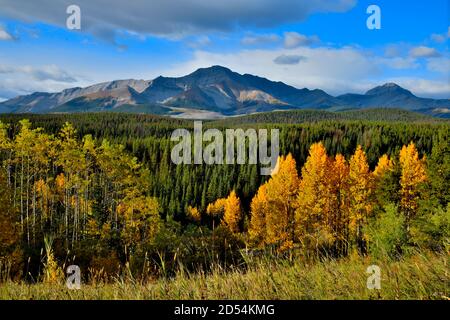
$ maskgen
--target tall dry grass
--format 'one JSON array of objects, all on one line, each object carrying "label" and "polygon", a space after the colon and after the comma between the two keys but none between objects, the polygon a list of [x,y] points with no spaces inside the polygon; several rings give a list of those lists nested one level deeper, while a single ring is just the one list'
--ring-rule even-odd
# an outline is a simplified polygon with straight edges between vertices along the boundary
[{"label": "tall dry grass", "polygon": [[[185,272],[182,267],[175,277],[157,279],[143,283],[131,278],[117,278],[113,281],[105,282],[99,277],[89,284],[84,284],[81,290],[68,290],[63,283],[50,285],[43,283],[31,284],[7,282],[0,284],[0,299],[176,299],[289,299],[445,299],[449,298],[450,277],[448,269],[448,254],[417,253],[397,261],[387,258],[376,260],[370,258],[352,257],[336,260],[329,259],[321,262],[307,263],[297,259],[293,261],[284,260],[262,259],[250,262],[250,266],[246,271],[236,269],[225,271],[219,267],[208,273],[200,271],[193,273]],[[366,285],[368,276],[366,272],[367,266],[377,264],[381,269],[381,290],[369,290]]]}]

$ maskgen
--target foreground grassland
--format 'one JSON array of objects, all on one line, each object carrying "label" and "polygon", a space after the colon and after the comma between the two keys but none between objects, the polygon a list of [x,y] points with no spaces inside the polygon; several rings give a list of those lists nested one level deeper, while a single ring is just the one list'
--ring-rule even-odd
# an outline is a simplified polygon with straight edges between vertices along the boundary
[{"label": "foreground grassland", "polygon": [[[160,279],[143,284],[132,280],[117,280],[112,283],[98,282],[82,286],[81,290],[69,290],[63,285],[6,283],[0,285],[0,299],[106,299],[110,300],[121,299],[277,299],[433,299],[449,299],[450,277],[448,265],[448,255],[444,254],[439,255],[426,253],[414,255],[397,261],[388,259],[378,260],[367,258],[349,258],[338,260],[330,260],[309,265],[298,261],[290,262],[286,261],[274,263],[260,262],[245,272],[233,271],[224,272],[217,269],[211,273],[201,273],[189,274],[181,271],[173,279]],[[377,264],[381,269],[381,290],[368,290],[366,268],[372,264]]]}]

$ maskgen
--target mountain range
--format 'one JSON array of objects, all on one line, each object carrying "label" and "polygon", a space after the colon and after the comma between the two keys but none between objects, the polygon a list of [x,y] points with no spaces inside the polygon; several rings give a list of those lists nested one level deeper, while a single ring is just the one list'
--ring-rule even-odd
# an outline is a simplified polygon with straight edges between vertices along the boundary
[{"label": "mountain range", "polygon": [[17,97],[0,103],[0,113],[65,113],[88,112],[122,112],[160,114],[186,118],[219,118],[227,116],[239,115],[278,110],[305,109],[317,109],[335,111],[374,108],[398,108],[441,117],[450,117],[450,99],[430,99],[417,97],[411,92],[393,83],[388,83],[374,88],[363,94],[348,94],[333,96],[320,89],[299,89],[280,82],[276,82],[250,74],[240,74],[221,66],[213,66],[208,68],[201,68],[190,74],[179,78],[159,77],[152,80],[117,80],[98,84],[83,88],[78,87],[68,89],[55,93],[38,92]]}]

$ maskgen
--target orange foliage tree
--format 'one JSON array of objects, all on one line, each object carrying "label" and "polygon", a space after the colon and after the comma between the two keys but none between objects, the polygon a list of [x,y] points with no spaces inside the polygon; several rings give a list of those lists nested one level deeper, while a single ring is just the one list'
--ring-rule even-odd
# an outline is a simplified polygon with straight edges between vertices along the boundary
[{"label": "orange foliage tree", "polygon": [[251,217],[249,229],[250,240],[260,246],[266,245],[266,219],[268,207],[268,203],[267,192],[266,188],[267,184],[262,184],[259,188],[255,196],[252,200],[250,210],[251,208]]},{"label": "orange foliage tree", "polygon": [[349,171],[349,166],[345,158],[341,154],[337,154],[331,166],[330,175],[330,193],[332,204],[330,208],[331,209],[328,215],[328,227],[332,234],[334,242],[334,249],[336,253],[344,254],[347,252],[348,242],[348,228],[349,218],[348,214],[349,202],[349,183],[348,179]]},{"label": "orange foliage tree", "polygon": [[363,151],[361,146],[358,146],[354,154],[351,158],[349,164],[349,227],[351,234],[355,240],[357,245],[360,250],[363,250],[365,246],[365,238],[363,234],[363,227],[367,222],[367,220],[373,210],[373,176],[370,171],[365,152]]}]

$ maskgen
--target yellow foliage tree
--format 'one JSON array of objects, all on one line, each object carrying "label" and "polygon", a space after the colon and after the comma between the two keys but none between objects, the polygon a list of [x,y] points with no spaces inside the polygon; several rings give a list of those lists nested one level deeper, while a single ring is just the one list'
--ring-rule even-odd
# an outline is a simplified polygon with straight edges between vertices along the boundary
[{"label": "yellow foliage tree", "polygon": [[373,176],[370,171],[365,152],[363,151],[361,146],[359,144],[349,163],[349,225],[350,231],[354,238],[359,249],[363,251],[365,241],[363,233],[363,227],[366,223],[369,216],[373,210]]},{"label": "yellow foliage tree", "polygon": [[[295,239],[295,202],[298,191],[299,179],[295,160],[290,153],[286,157],[282,156],[278,158],[277,169],[273,174],[271,178],[267,183],[265,187],[266,191],[267,204],[266,209],[266,242],[270,244],[277,244],[280,250],[288,249],[292,247]],[[264,191],[261,195],[263,197]]]},{"label": "yellow foliage tree", "polygon": [[264,184],[259,187],[258,191],[255,196],[252,200],[251,205],[251,217],[249,229],[249,233],[251,241],[259,245],[263,245],[266,244],[266,218],[268,207],[268,200],[266,188],[267,184]]},{"label": "yellow foliage tree", "polygon": [[219,217],[223,216],[224,212],[226,199],[224,198],[219,198],[221,199],[217,199],[215,202],[208,205],[206,210],[207,214],[211,216],[212,217]]},{"label": "yellow foliage tree", "polygon": [[384,155],[380,157],[376,167],[373,173],[374,176],[377,180],[382,177],[388,172],[393,170],[394,164],[392,160],[387,156],[389,155],[384,154]]},{"label": "yellow foliage tree", "polygon": [[332,232],[332,236],[334,240],[335,250],[338,253],[346,253],[348,240],[348,221],[349,223],[348,210],[349,205],[348,201],[349,191],[348,189],[349,185],[348,183],[349,167],[344,156],[338,154],[331,165],[331,169],[329,174],[330,178],[329,180],[330,184],[330,196],[331,202],[330,211],[328,214],[328,229]]},{"label": "yellow foliage tree", "polygon": [[201,221],[201,214],[199,210],[196,207],[188,206],[187,211],[187,215],[190,220],[197,223]]},{"label": "yellow foliage tree", "polygon": [[[5,151],[10,149],[12,145],[11,141],[8,136],[7,129],[7,125],[3,124],[0,120],[0,156],[1,156],[1,152]],[[2,160],[1,157],[0,157],[0,160]]]},{"label": "yellow foliage tree", "polygon": [[410,219],[416,214],[418,206],[418,201],[420,197],[420,192],[419,188],[421,184],[427,180],[425,164],[425,157],[419,160],[419,155],[414,143],[411,142],[408,146],[405,146],[401,149],[399,158],[401,169],[401,177],[400,181],[401,189],[401,207],[404,214],[407,225]]},{"label": "yellow foliage tree", "polygon": [[234,233],[239,233],[240,229],[239,225],[242,218],[242,211],[241,207],[240,200],[237,196],[235,191],[233,190],[228,197],[225,202],[224,209],[224,213],[222,222]]},{"label": "yellow foliage tree", "polygon": [[297,207],[296,214],[296,220],[298,223],[297,234],[307,248],[313,247],[317,248],[320,243],[329,242],[333,240],[332,232],[329,227],[330,212],[333,210],[333,195],[331,191],[332,167],[332,162],[328,156],[325,148],[322,143],[316,143],[310,146],[309,155],[302,170],[302,177],[296,203]]},{"label": "yellow foliage tree", "polygon": [[233,189],[227,198],[221,198],[217,199],[214,203],[208,205],[206,210],[207,214],[212,217],[216,217],[220,218],[222,223],[230,229],[234,233],[239,233],[239,226],[242,219],[242,210],[240,200],[237,196],[235,191]]},{"label": "yellow foliage tree", "polygon": [[148,243],[152,241],[156,235],[160,227],[159,206],[156,199],[148,196],[134,196],[132,197],[126,198],[118,204],[117,210],[120,224],[123,225],[121,236],[127,248],[129,254],[133,254],[132,250],[139,244]]}]

